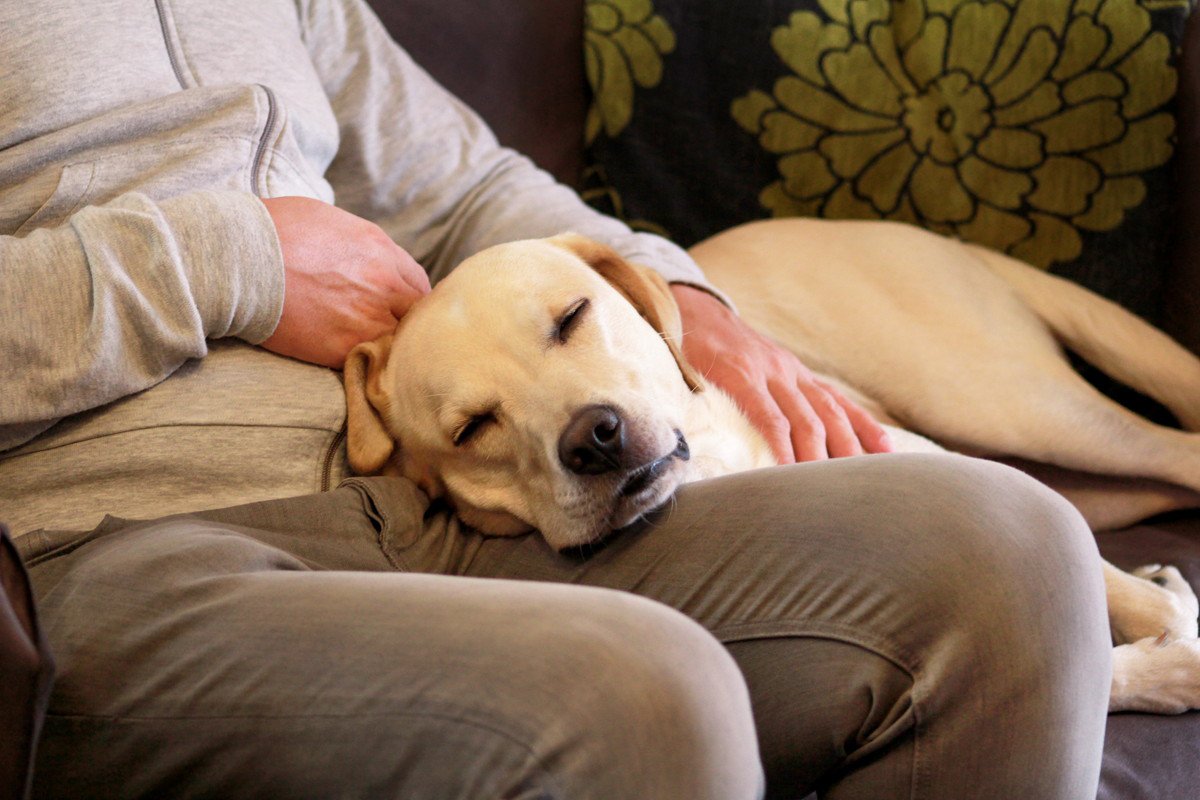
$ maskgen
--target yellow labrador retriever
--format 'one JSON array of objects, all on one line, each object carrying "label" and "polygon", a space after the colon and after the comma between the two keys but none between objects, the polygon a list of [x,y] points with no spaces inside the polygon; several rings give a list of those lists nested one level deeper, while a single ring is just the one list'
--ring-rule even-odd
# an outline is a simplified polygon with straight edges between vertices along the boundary
[{"label": "yellow labrador retriever", "polygon": [[[496,246],[465,261],[404,318],[394,334],[355,348],[345,366],[350,465],[361,474],[401,474],[433,497],[445,497],[465,523],[493,535],[513,535],[535,529],[559,550],[592,542],[664,505],[681,483],[774,464],[769,448],[730,398],[704,381],[681,355],[679,313],[663,280],[593,241],[568,235]],[[747,225],[700,244],[692,253],[751,323],[769,332],[888,423],[899,450],[941,449],[912,428],[956,450],[1006,456],[1143,480],[1125,497],[1143,513],[1192,503],[1200,487],[1200,436],[1154,426],[1111,405],[1068,368],[1056,336],[1171,408],[1188,425],[1200,423],[1200,361],[1111,303],[1016,262],[907,227],[881,223],[837,223],[794,220]],[[1200,706],[1200,659],[1196,596],[1175,569],[1154,565],[1130,574],[1104,564],[1114,641],[1113,709],[1176,712]],[[1091,479],[1071,471],[1073,498],[1094,524],[1128,521],[1124,507],[1098,502]],[[1114,356],[1153,364],[1107,363]],[[1180,374],[1194,389],[1179,390]]]}]

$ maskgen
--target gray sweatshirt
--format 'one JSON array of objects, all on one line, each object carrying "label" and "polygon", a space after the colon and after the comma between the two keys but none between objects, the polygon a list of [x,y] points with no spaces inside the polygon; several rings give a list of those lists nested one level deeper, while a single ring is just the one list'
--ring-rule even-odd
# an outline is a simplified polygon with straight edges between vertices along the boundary
[{"label": "gray sweatshirt", "polygon": [[254,345],[272,334],[282,310],[283,274],[279,243],[260,197],[303,195],[331,202],[379,224],[438,279],[469,254],[495,243],[573,230],[597,238],[679,282],[706,284],[684,251],[597,214],[519,154],[500,147],[480,119],[431,80],[393,41],[361,0],[43,0],[37,4],[0,0],[0,517],[19,533],[40,527],[90,528],[106,514],[145,517],[324,490],[344,476],[344,408],[339,373],[274,355]]}]

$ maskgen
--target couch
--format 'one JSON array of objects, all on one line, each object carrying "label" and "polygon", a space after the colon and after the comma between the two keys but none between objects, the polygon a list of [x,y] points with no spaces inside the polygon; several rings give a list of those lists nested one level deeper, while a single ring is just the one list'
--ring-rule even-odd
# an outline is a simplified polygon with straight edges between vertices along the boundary
[{"label": "couch", "polygon": [[[766,118],[786,105],[778,81],[788,66],[803,71],[826,63],[803,49],[806,41],[826,50],[845,49],[847,34],[863,34],[901,5],[927,22],[945,19],[950,41],[960,29],[976,47],[1005,47],[969,18],[1009,18],[1016,0],[966,1],[983,7],[958,16],[958,0],[854,0],[812,0],[731,3],[715,0],[369,0],[392,33],[433,75],[485,116],[503,142],[521,151],[598,205],[637,226],[666,233],[685,244],[720,226],[775,213],[834,213],[832,184],[815,204],[821,170],[804,172],[814,151],[776,138]],[[1140,173],[1111,168],[1108,214],[1092,215],[1073,233],[1051,224],[1079,194],[1079,175],[1065,177],[1059,199],[1040,197],[1035,205],[1047,227],[1008,245],[1030,247],[1029,256],[1130,306],[1200,353],[1200,226],[1187,224],[1200,215],[1200,23],[1183,0],[1020,0],[1023,8],[1063,8],[1083,18],[1081,42],[1097,32],[1117,40],[1145,13],[1153,12],[1153,30],[1129,46],[1139,56],[1067,90],[1062,68],[1048,71],[1062,93],[1128,94],[1139,66],[1158,82],[1151,103],[1115,105],[1123,131],[1141,131],[1133,158],[1154,156]],[[38,630],[21,569],[6,543],[0,545],[0,635],[10,645],[0,648],[0,725],[0,795],[20,797],[38,710],[48,691],[51,660]],[[1099,797],[1105,800],[1195,798],[1200,784],[1200,711],[1173,717],[1127,714],[1109,716]],[[1121,567],[1156,562],[1175,564],[1200,589],[1200,512],[1174,513],[1097,537],[1101,553]],[[938,230],[957,235],[974,232],[932,207],[918,208]],[[1114,386],[1102,387],[1119,399],[1160,416],[1162,411]],[[750,58],[759,33],[773,43],[774,57]],[[686,52],[682,72],[667,56]],[[869,215],[881,210],[861,207],[840,210]],[[1116,219],[1124,230],[1101,229]]]},{"label": "couch", "polygon": [[[959,14],[958,1],[859,2],[846,14],[847,0],[753,1],[677,0],[371,0],[392,34],[441,82],[485,116],[501,141],[528,155],[598,205],[640,228],[665,231],[685,246],[724,225],[781,212],[836,212],[836,203],[805,204],[801,166],[812,161],[801,145],[782,143],[763,121],[769,110],[785,110],[787,67],[832,66],[804,49],[846,49],[846,34],[868,34],[868,19],[886,17],[889,8],[926,6],[923,22],[935,34],[936,15],[972,49],[1021,47],[1031,60],[1055,38],[1036,31],[1047,20],[1032,20],[1020,41],[989,40],[987,19],[1012,19],[1008,0],[966,0],[975,10]],[[1188,224],[1200,215],[1200,121],[1200,14],[1188,14],[1188,2],[1145,0],[1021,0],[1027,11],[1067,11],[1079,41],[1098,33],[1128,38],[1125,60],[1069,69],[1065,55],[1044,80],[1078,107],[1088,103],[1087,82],[1112,85],[1091,94],[1095,103],[1109,98],[1128,136],[1134,167],[1099,156],[1109,207],[1097,193],[1073,231],[1058,225],[1087,188],[1066,162],[1022,164],[1020,152],[1008,160],[1045,183],[1030,211],[1046,225],[1010,248],[1123,303],[1200,352],[1200,225]],[[1099,796],[1105,800],[1176,799],[1200,797],[1200,712],[1171,717],[1131,714],[1110,715]],[[1097,536],[1100,551],[1117,566],[1172,563],[1200,590],[1200,512],[1182,512]],[[975,230],[933,208],[924,217],[931,227],[966,237]],[[1118,399],[1160,417],[1163,411],[1114,385],[1102,386]],[[1057,117],[1058,137],[1091,133],[1091,122]],[[1066,187],[1056,199],[1049,184],[1057,173]],[[1137,79],[1151,85],[1139,98],[1128,85]],[[849,207],[865,217],[881,211]],[[1055,90],[1038,84],[1030,92]]]}]

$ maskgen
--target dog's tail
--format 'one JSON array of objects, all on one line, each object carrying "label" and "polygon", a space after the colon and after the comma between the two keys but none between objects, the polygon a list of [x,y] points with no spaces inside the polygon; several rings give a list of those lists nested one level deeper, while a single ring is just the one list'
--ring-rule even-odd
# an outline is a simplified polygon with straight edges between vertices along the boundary
[{"label": "dog's tail", "polygon": [[1165,334],[1122,307],[1072,282],[1037,269],[1004,255],[979,247],[969,246],[989,268],[1007,282],[1027,305],[1040,317],[1063,344],[1111,377],[1153,398],[1167,407],[1187,430],[1200,431],[1200,359]]}]

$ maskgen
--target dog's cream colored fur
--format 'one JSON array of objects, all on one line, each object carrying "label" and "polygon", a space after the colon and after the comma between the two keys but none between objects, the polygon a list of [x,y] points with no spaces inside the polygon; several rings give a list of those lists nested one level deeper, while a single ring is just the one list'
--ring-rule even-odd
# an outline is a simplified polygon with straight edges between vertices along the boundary
[{"label": "dog's cream colored fur", "polygon": [[[406,475],[433,497],[445,497],[467,524],[500,536],[538,529],[556,549],[589,543],[659,507],[686,481],[772,465],[771,451],[730,399],[698,376],[681,356],[678,312],[662,279],[593,242],[569,235],[494,247],[464,262],[405,317],[394,334],[355,348],[346,365],[350,460],[357,472]],[[886,422],[900,450],[939,449],[911,428],[955,450],[1045,464],[1096,528],[1200,499],[1200,436],[1161,428],[1125,412],[1090,389],[1066,364],[1058,339],[1171,408],[1188,427],[1200,423],[1200,363],[1157,331],[1090,293],[1001,256],[890,223],[836,223],[797,220],[749,224],[696,246],[692,253],[752,324],[774,336]],[[1114,643],[1113,709],[1176,712],[1200,706],[1200,662],[1196,596],[1175,569],[1153,565],[1131,575],[1104,563]],[[630,468],[583,476],[566,469],[559,455],[559,435],[581,408],[597,405],[619,409]],[[654,480],[630,488],[629,469],[655,464]],[[562,320],[581,307],[568,335],[560,335]],[[1117,493],[1097,491],[1105,479]],[[1082,469],[1114,476],[1095,479]]]}]

